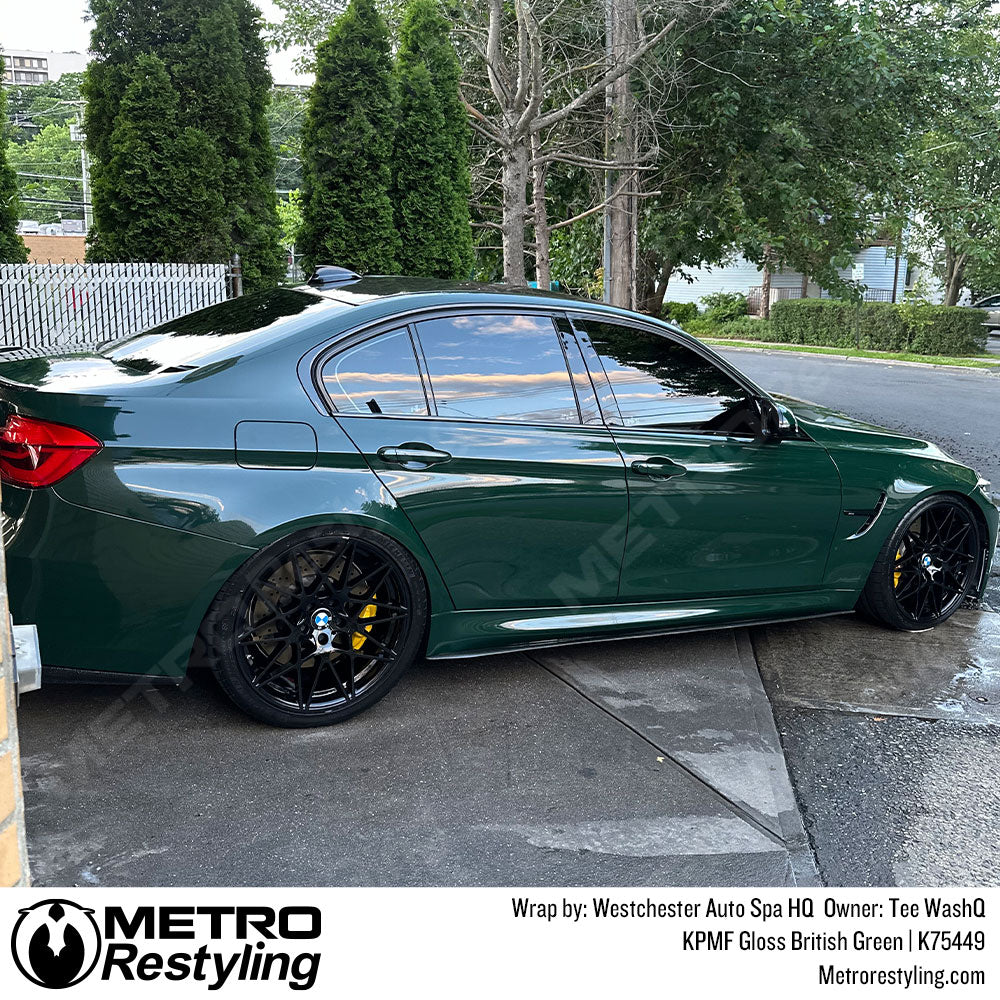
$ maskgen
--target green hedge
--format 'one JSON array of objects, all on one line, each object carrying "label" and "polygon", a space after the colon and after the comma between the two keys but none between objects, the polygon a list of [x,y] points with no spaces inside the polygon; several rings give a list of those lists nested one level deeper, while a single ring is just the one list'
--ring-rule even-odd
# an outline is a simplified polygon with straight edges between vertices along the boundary
[{"label": "green hedge", "polygon": [[666,321],[671,321],[682,326],[697,318],[699,314],[698,304],[690,302],[683,302],[667,301],[662,304],[661,318]]},{"label": "green hedge", "polygon": [[983,353],[987,343],[982,311],[966,308],[911,304],[867,303],[860,304],[826,299],[779,300],[771,308],[771,334],[774,342],[821,346],[854,347],[870,350],[949,356],[963,356]]}]

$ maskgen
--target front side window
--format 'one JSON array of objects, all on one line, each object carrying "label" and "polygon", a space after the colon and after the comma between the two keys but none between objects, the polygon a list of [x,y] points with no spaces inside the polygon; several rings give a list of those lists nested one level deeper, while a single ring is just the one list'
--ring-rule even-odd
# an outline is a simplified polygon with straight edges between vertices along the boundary
[{"label": "front side window", "polygon": [[575,322],[584,329],[599,357],[611,385],[624,425],[726,435],[754,435],[758,432],[759,417],[751,394],[718,366],[684,344],[642,329],[588,319]]},{"label": "front side window", "polygon": [[338,412],[348,414],[426,416],[429,412],[409,332],[405,328],[376,336],[335,355],[324,364],[321,374],[323,384]]},{"label": "front side window", "polygon": [[580,423],[580,416],[564,355],[552,319],[544,316],[498,314],[494,315],[466,315],[426,320],[416,325],[439,417],[541,423]]}]

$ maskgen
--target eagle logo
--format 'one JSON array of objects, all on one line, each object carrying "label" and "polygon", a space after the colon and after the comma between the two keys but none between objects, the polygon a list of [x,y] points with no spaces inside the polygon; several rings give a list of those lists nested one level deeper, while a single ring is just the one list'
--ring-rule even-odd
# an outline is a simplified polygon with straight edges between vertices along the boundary
[{"label": "eagle logo", "polygon": [[101,950],[101,936],[92,911],[66,899],[48,899],[21,910],[12,934],[11,945],[14,960],[20,972],[36,985],[53,989],[65,988],[79,983],[93,971]]}]

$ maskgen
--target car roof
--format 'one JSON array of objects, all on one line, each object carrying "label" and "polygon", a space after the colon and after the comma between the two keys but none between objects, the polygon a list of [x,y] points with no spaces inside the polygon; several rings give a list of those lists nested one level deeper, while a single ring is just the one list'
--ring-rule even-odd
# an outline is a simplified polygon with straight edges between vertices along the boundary
[{"label": "car roof", "polygon": [[301,286],[296,290],[311,292],[344,304],[361,305],[379,299],[412,295],[439,295],[448,299],[463,297],[477,299],[513,296],[518,299],[536,298],[551,302],[595,305],[594,300],[566,293],[495,283],[464,282],[405,276],[374,275],[335,283],[328,286],[312,284]]}]

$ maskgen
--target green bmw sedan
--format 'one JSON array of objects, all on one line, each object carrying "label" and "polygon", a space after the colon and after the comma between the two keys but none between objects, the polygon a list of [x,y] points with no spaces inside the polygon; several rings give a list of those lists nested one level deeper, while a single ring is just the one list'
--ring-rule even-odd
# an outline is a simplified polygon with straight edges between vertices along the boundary
[{"label": "green bmw sedan", "polygon": [[892,628],[919,631],[942,624],[966,598],[983,593],[999,519],[985,481],[935,447],[800,401],[770,395],[702,344],[673,326],[597,303],[533,292],[357,275],[331,267],[318,269],[307,286],[233,299],[89,353],[23,357],[0,364],[0,473],[11,607],[16,623],[36,623],[49,676],[84,671],[94,679],[181,678],[192,664],[208,663],[229,696],[254,717],[279,726],[316,726],[340,721],[378,701],[417,657],[446,658],[621,636],[677,632],[857,611]]}]

